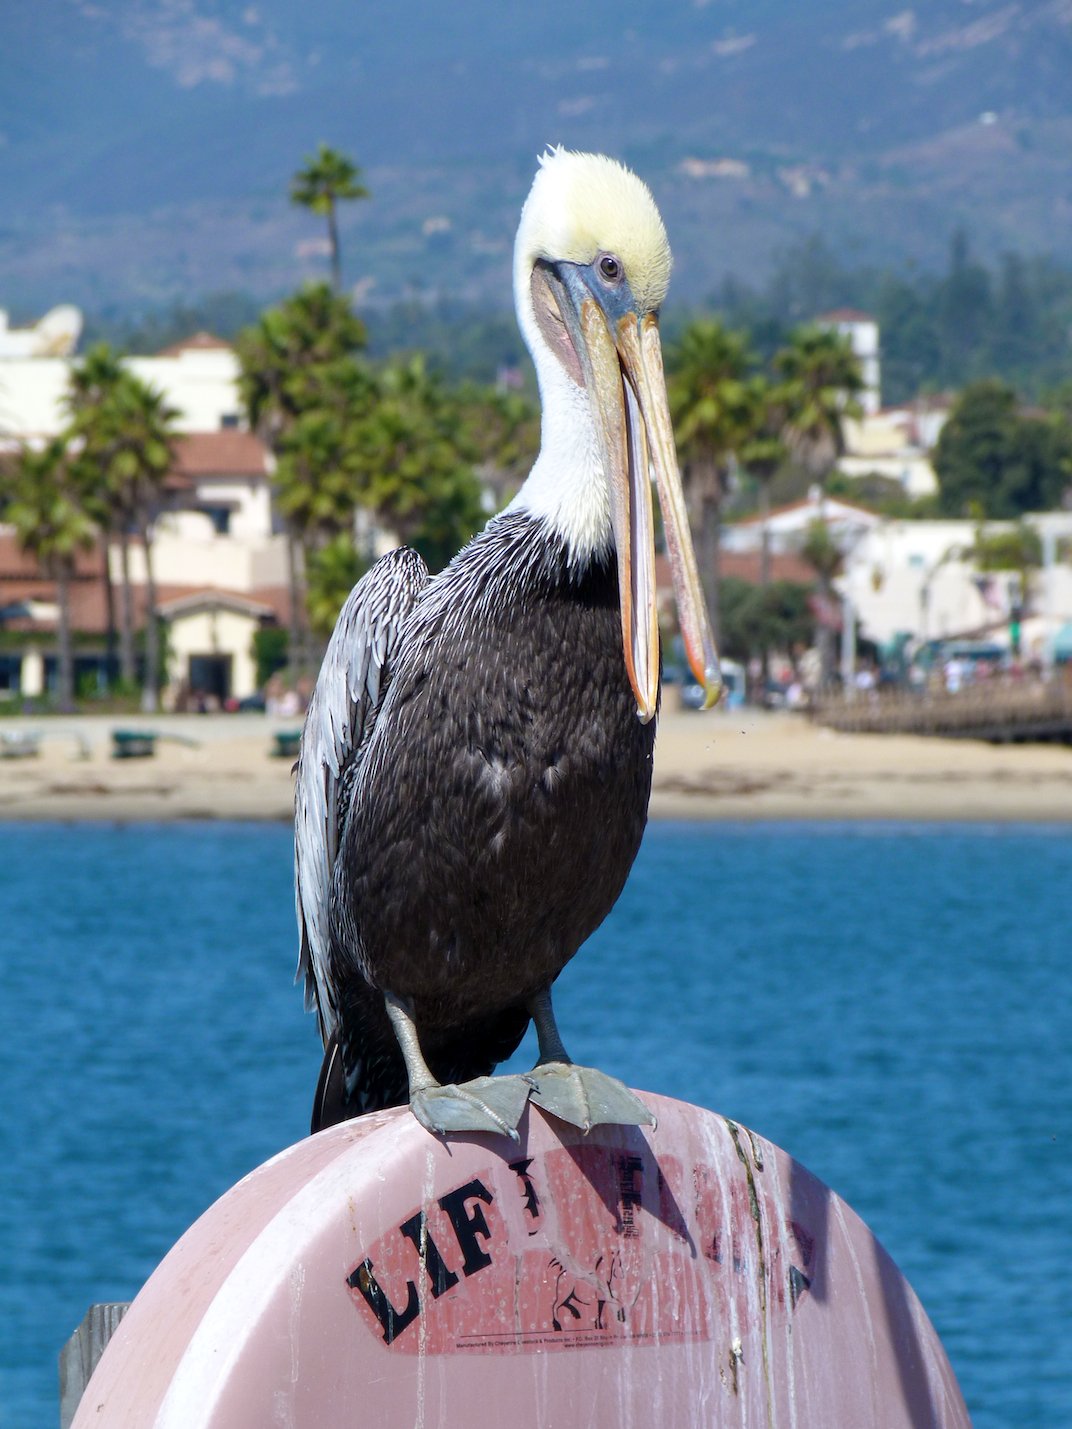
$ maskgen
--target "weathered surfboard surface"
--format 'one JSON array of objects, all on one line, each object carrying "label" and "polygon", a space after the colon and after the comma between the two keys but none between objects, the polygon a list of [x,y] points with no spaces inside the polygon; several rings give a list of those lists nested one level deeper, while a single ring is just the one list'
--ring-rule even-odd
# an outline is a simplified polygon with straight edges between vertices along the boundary
[{"label": "weathered surfboard surface", "polygon": [[823,1426],[827,1428],[968,1426],[967,1412],[940,1342],[912,1290],[859,1217],[785,1153],[734,1123],[691,1106],[652,1095],[657,1129],[598,1128],[587,1135],[528,1109],[518,1143],[482,1135],[437,1140],[399,1109],[335,1126],[281,1153],[235,1186],[190,1229],[152,1276],[119,1326],[83,1396],[74,1429],[135,1424],[170,1429],[356,1425],[568,1429],[578,1426]]}]

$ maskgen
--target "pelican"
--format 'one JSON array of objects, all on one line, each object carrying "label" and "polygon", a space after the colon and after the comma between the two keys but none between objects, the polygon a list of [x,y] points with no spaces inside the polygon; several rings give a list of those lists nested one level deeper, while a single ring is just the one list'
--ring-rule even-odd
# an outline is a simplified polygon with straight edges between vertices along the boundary
[{"label": "pelican", "polygon": [[[513,1135],[528,1099],[575,1125],[650,1123],[652,1114],[621,1082],[570,1061],[554,1018],[551,985],[615,904],[638,850],[647,817],[660,675],[651,476],[658,490],[680,624],[689,664],[714,704],[720,677],[687,521],[667,403],[658,325],[672,262],[656,202],[640,179],[611,158],[556,149],[544,154],[521,216],[514,257],[515,310],[537,372],[542,405],[540,454],[516,498],[434,578],[414,551],[402,547],[380,559],[350,593],[329,643],[303,730],[296,785],[296,906],[307,1008],[316,1008],[325,1049],[312,1128],[407,1101],[419,1122],[434,1133],[488,1131]],[[530,1074],[493,1077],[532,1019],[540,1058]]]}]

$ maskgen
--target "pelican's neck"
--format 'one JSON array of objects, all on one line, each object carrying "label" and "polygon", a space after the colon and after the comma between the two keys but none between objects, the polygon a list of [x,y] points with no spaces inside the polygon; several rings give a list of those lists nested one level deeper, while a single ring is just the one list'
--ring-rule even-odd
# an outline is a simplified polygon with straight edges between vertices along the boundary
[{"label": "pelican's neck", "polygon": [[613,544],[608,491],[587,392],[571,379],[531,324],[521,323],[536,365],[542,408],[540,451],[532,470],[507,510],[520,510],[540,518],[566,542],[571,565],[584,565],[606,554]]},{"label": "pelican's neck", "polygon": [[606,553],[613,541],[607,487],[587,394],[562,372],[558,379],[541,385],[542,408],[541,449],[531,472],[510,506],[543,519],[566,543],[572,563],[583,564]]}]

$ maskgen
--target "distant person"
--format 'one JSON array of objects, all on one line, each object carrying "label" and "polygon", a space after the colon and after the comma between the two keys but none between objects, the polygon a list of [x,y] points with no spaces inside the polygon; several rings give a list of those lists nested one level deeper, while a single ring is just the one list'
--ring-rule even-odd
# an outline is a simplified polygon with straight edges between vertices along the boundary
[{"label": "distant person", "polygon": [[282,703],[285,692],[285,686],[282,677],[277,673],[270,676],[265,686],[265,708],[268,715],[274,716],[282,713]]},{"label": "distant person", "polygon": [[954,694],[958,693],[964,685],[966,672],[963,662],[957,656],[952,656],[945,662],[944,673],[945,686],[947,693]]},{"label": "distant person", "polygon": [[288,688],[279,699],[278,712],[282,717],[293,718],[302,712],[302,701],[296,689]]}]

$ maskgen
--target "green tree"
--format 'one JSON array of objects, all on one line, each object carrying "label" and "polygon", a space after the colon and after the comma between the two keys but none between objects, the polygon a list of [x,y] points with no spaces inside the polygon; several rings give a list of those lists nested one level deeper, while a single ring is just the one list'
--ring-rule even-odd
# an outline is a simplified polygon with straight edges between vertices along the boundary
[{"label": "green tree", "polygon": [[19,546],[34,558],[56,586],[58,614],[57,633],[58,703],[62,711],[72,709],[74,690],[70,603],[70,587],[78,553],[91,548],[97,531],[81,502],[63,437],[53,439],[40,452],[25,446],[15,458],[10,475],[4,474],[6,520],[13,525]]},{"label": "green tree", "polygon": [[375,381],[356,359],[366,340],[365,327],[346,300],[324,283],[307,285],[277,307],[267,310],[256,325],[240,334],[235,344],[240,366],[239,389],[251,425],[261,436],[275,456],[274,490],[287,533],[290,610],[288,653],[292,676],[303,671],[308,660],[305,563],[316,543],[332,539],[353,515],[360,496],[356,475],[355,432],[375,398]]},{"label": "green tree", "polygon": [[377,399],[356,432],[357,464],[364,500],[379,522],[420,552],[432,570],[440,570],[486,519],[460,404],[427,369],[421,357],[388,366],[379,374]]},{"label": "green tree", "polygon": [[938,310],[944,381],[961,382],[975,375],[978,354],[986,348],[992,330],[993,306],[990,277],[986,269],[972,260],[965,230],[957,229],[951,240],[949,268],[939,293]]},{"label": "green tree", "polygon": [[746,663],[758,655],[766,669],[771,653],[778,651],[788,652],[810,640],[814,621],[808,605],[808,587],[795,582],[779,580],[761,588],[748,581],[728,577],[722,583],[720,598],[722,614],[722,646],[727,656]]},{"label": "green tree", "polygon": [[130,569],[130,546],[133,536],[141,539],[145,560],[147,599],[144,699],[147,707],[156,708],[160,674],[160,647],[152,553],[153,525],[161,504],[165,479],[173,462],[178,413],[166,403],[163,394],[131,373],[111,350],[103,346],[93,349],[73,371],[68,399],[71,421],[68,438],[78,453],[74,463],[75,476],[88,512],[116,537],[120,551],[122,586],[120,637],[120,670],[125,683],[135,683],[133,590]]},{"label": "green tree", "polygon": [[114,478],[122,506],[129,511],[131,524],[141,540],[146,574],[145,660],[143,690],[143,707],[156,710],[161,680],[161,646],[153,556],[154,524],[163,501],[165,479],[172,468],[179,413],[167,403],[162,392],[127,371],[116,390],[116,426],[120,439],[113,466]]},{"label": "green tree", "polygon": [[491,492],[495,509],[501,509],[516,492],[528,474],[539,452],[540,440],[540,414],[538,405],[527,393],[516,391],[501,392],[491,387],[466,383],[459,391],[458,398],[466,448],[473,452],[478,476],[482,484]]},{"label": "green tree", "polygon": [[864,386],[858,362],[848,339],[834,330],[816,325],[807,325],[794,330],[787,345],[776,353],[773,361],[787,408],[786,437],[794,454],[820,480],[824,480],[845,451],[844,422],[847,417],[859,417],[861,409],[855,398]]},{"label": "green tree", "polygon": [[906,402],[937,380],[941,369],[941,343],[933,296],[923,285],[910,283],[895,275],[886,275],[879,289],[875,306],[882,339],[882,386],[884,399],[891,404]]},{"label": "green tree", "polygon": [[669,353],[669,400],[679,451],[682,457],[684,486],[699,528],[699,566],[713,632],[718,639],[719,547],[723,504],[728,493],[740,451],[756,429],[756,390],[748,378],[754,361],[745,337],[713,319],[700,319],[690,323]]},{"label": "green tree", "polygon": [[1072,430],[1059,413],[1050,415],[1023,415],[1018,411],[1016,394],[1009,385],[997,379],[985,379],[965,387],[941,433],[933,458],[939,485],[939,505],[943,513],[956,516],[970,515],[976,506],[987,518],[1014,518],[1026,512],[1057,506],[1072,481]]},{"label": "green tree", "polygon": [[979,571],[984,572],[1012,571],[1020,575],[1022,591],[1027,592],[1031,572],[1041,567],[1043,558],[1041,539],[1037,531],[1023,520],[1018,520],[1010,530],[988,531],[982,521],[977,526],[973,544],[969,549],[968,554]]},{"label": "green tree", "polygon": [[817,573],[823,608],[818,624],[818,645],[820,660],[820,688],[825,691],[832,683],[834,668],[834,630],[828,616],[837,603],[832,580],[841,568],[842,552],[825,521],[818,519],[809,524],[801,549],[802,556]]},{"label": "green tree", "polygon": [[368,569],[368,563],[355,548],[351,537],[347,534],[339,534],[319,547],[311,556],[308,566],[308,587],[307,600],[310,623],[314,632],[325,639],[330,636],[342,606],[353,587]]},{"label": "green tree", "polygon": [[106,403],[122,375],[122,362],[118,353],[107,343],[99,342],[92,345],[70,372],[65,400],[66,411],[78,433],[79,458],[73,466],[80,500],[97,527],[101,549],[101,568],[106,617],[105,657],[106,679],[111,684],[117,671],[132,684],[134,679],[133,632],[128,622],[122,632],[122,652],[117,662],[118,635],[110,557],[111,544],[123,533],[123,517],[109,484],[108,465],[111,450],[104,447],[101,433],[95,430],[94,414]]},{"label": "green tree", "polygon": [[765,588],[770,582],[771,555],[769,526],[771,485],[788,458],[786,431],[789,409],[789,396],[782,385],[773,383],[762,373],[751,378],[752,427],[742,442],[739,455],[743,466],[756,483],[759,491],[762,529],[760,572],[760,585]]},{"label": "green tree", "polygon": [[327,219],[333,286],[337,292],[341,287],[341,268],[337,220],[337,206],[340,201],[350,201],[369,197],[369,191],[360,181],[360,170],[349,157],[321,142],[316,153],[306,158],[304,165],[292,178],[289,197],[294,204],[305,207]]}]

